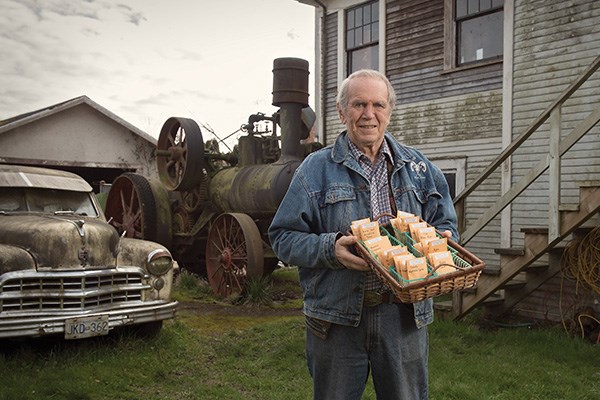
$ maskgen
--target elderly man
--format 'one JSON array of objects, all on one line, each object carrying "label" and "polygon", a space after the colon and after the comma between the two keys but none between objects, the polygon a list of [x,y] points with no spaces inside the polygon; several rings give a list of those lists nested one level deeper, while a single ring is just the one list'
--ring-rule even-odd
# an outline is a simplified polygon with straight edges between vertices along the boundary
[{"label": "elderly man", "polygon": [[307,331],[306,338],[307,365],[313,381],[315,399],[342,400],[361,399],[370,371],[378,399],[426,399],[428,395],[428,339],[426,326],[434,320],[431,299],[413,304],[404,304],[389,293],[370,270],[366,262],[351,251],[358,238],[346,234],[352,221],[401,210],[417,215],[436,228],[457,237],[455,212],[444,175],[419,151],[401,144],[387,131],[395,101],[395,93],[388,79],[381,73],[371,70],[359,70],[345,79],[338,92],[337,107],[340,119],[347,129],[337,137],[334,144],[309,155],[299,167],[269,229],[269,235],[273,248],[279,259],[299,267],[300,282],[303,289]]}]

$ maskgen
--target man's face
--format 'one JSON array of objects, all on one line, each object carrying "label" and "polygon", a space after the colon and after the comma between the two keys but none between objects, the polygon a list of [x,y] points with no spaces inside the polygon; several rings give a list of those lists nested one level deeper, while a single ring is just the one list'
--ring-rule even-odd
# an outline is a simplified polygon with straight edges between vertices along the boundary
[{"label": "man's face", "polygon": [[388,104],[388,93],[386,84],[379,79],[367,77],[359,77],[351,80],[348,87],[349,101],[345,109],[341,109],[340,103],[337,106],[340,119],[346,126],[350,140],[358,147],[362,150],[367,147],[378,149],[383,140],[384,133],[389,123],[392,109],[392,105]]}]

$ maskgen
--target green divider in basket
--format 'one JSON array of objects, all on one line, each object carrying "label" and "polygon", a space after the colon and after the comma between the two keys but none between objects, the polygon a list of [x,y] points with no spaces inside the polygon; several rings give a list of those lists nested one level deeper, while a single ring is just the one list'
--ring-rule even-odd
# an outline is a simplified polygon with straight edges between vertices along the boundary
[{"label": "green divider in basket", "polygon": [[[394,241],[397,243],[405,245],[415,257],[424,257],[424,254],[423,254],[414,248],[415,241],[408,232],[401,232],[391,226],[388,227],[380,226],[380,230],[382,234],[387,235],[390,239],[390,241]],[[447,249],[451,254],[455,265],[460,268],[468,268],[473,266],[459,256],[459,252],[454,248],[448,245]],[[433,267],[427,259],[428,270],[430,273]],[[436,234],[437,238],[442,238],[442,235]],[[441,276],[435,272],[433,276]],[[404,279],[399,275],[397,276],[401,279]],[[393,234],[389,232],[390,230],[394,233]],[[403,280],[407,282],[409,281]]]}]

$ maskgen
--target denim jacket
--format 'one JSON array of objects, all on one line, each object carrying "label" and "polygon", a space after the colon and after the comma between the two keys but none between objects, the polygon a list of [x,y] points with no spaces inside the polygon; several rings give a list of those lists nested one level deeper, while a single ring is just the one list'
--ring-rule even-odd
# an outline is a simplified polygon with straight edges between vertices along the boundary
[{"label": "denim jacket", "polygon": [[[352,221],[371,216],[370,192],[368,179],[356,160],[349,153],[348,135],[343,131],[333,144],[309,155],[296,170],[287,192],[279,207],[269,228],[269,237],[275,254],[283,262],[298,266],[300,281],[304,294],[304,312],[307,316],[342,325],[359,326],[363,301],[366,273],[347,269],[337,261],[334,252],[335,241],[340,235],[348,232]],[[417,215],[439,230],[451,230],[454,239],[458,238],[456,227],[457,219],[446,181],[441,171],[435,166],[419,151],[401,144],[386,131],[385,137],[394,157],[390,180],[396,208]],[[433,321],[432,299],[428,299],[414,304],[415,322],[418,328],[425,326]]]}]

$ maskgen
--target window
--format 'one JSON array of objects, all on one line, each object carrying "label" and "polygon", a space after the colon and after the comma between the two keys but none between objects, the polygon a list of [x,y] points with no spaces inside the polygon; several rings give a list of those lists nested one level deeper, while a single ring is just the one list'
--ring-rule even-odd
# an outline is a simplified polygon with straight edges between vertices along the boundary
[{"label": "window", "polygon": [[466,158],[462,157],[456,158],[443,158],[439,159],[431,156],[431,161],[440,168],[449,186],[450,194],[453,200],[465,187]]},{"label": "window", "polygon": [[346,37],[347,71],[348,75],[362,68],[378,69],[379,47],[379,1],[373,1],[347,10],[345,21]]},{"label": "window", "polygon": [[446,47],[445,68],[453,68],[464,65],[502,59],[503,47],[504,0],[449,0],[445,12],[446,27],[445,31],[446,39]]}]

